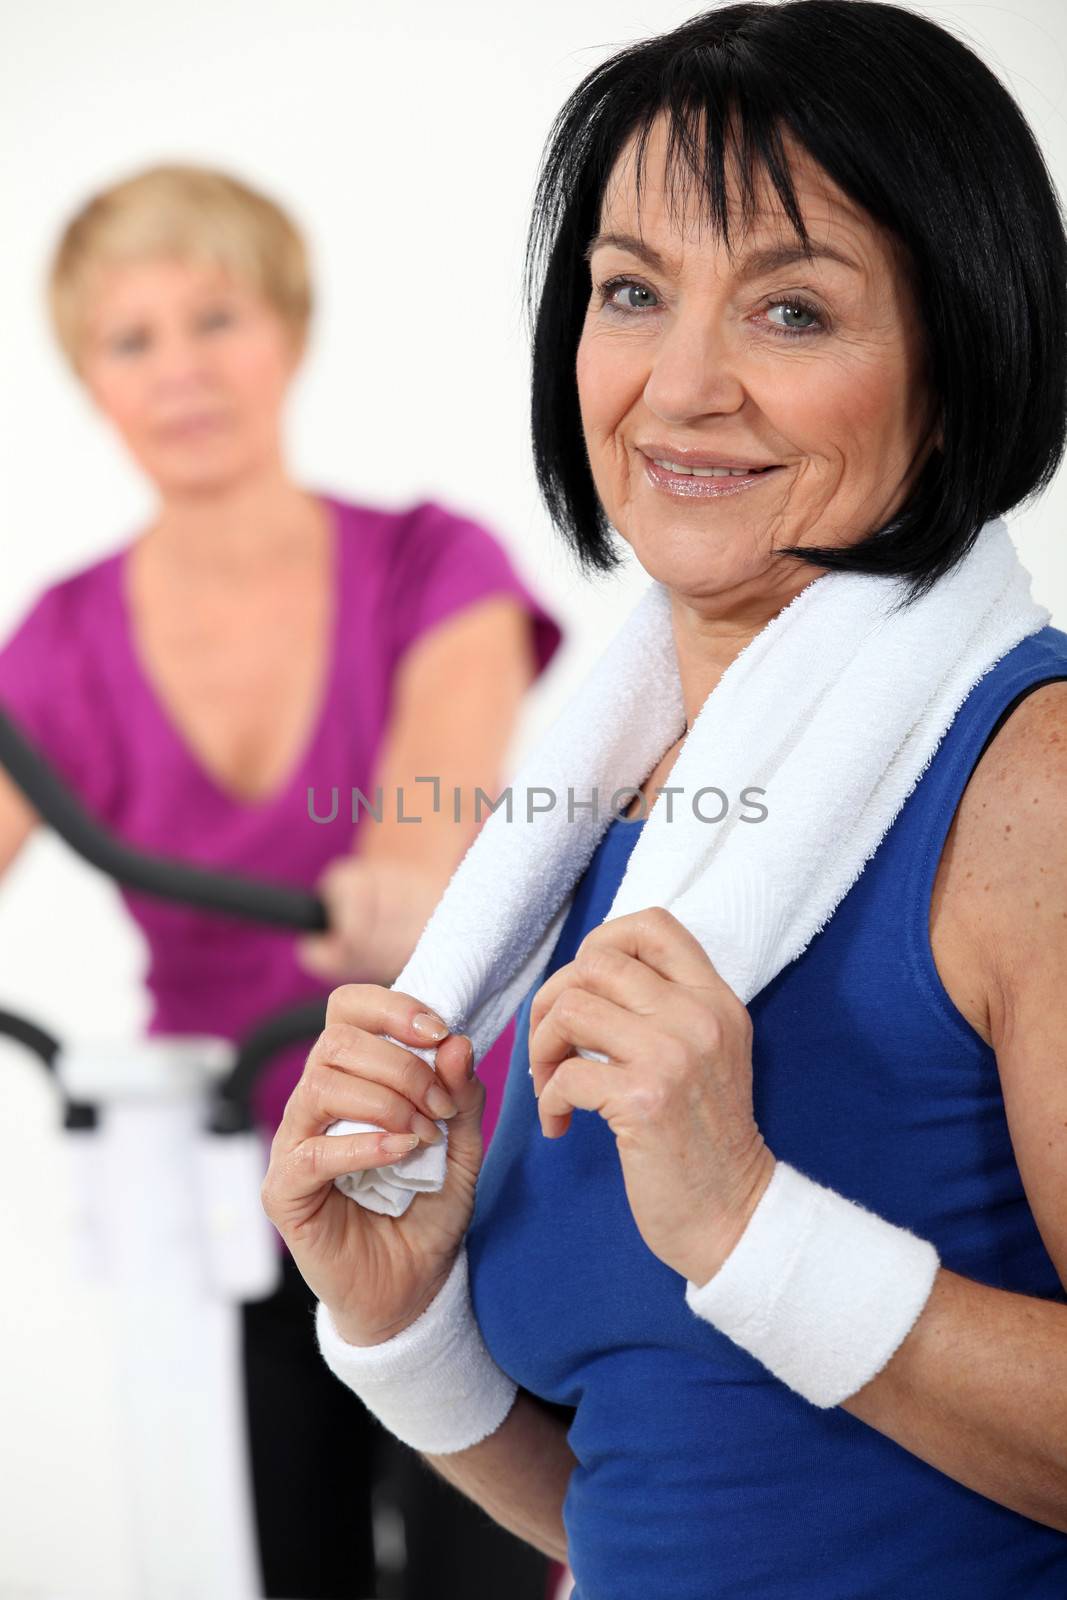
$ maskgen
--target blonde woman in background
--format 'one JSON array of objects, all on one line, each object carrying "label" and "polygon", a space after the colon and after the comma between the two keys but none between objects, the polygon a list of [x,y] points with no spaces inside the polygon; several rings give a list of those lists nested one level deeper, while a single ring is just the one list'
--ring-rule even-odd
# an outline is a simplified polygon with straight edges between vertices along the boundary
[{"label": "blonde woman in background", "polygon": [[[155,507],[144,525],[109,554],[45,589],[0,653],[0,702],[99,820],[130,844],[199,864],[321,889],[331,931],[310,939],[124,893],[147,944],[152,1033],[240,1036],[270,1011],[319,995],[343,978],[391,982],[475,831],[473,789],[494,790],[523,695],[554,654],[561,632],[484,526],[432,501],[386,510],[295,483],[284,458],[282,408],[305,350],[313,300],[304,239],[273,200],[223,172],[170,164],[139,172],[95,195],[66,226],[52,260],[48,291],[54,330],[71,369],[155,491]],[[245,1308],[246,1391],[266,1594],[354,1600],[377,1592],[371,1537],[372,1463],[386,1436],[322,1364],[313,1343],[310,1294],[286,1254],[283,1286],[271,1300]],[[464,1543],[517,1599],[545,1594],[547,1562],[439,1484]],[[272,1135],[307,1054],[303,1045],[283,1052],[260,1085],[254,1112],[266,1138]],[[35,815],[0,773],[0,871],[10,862],[35,825]],[[387,798],[399,787],[422,826],[402,826],[386,804],[380,824],[364,815],[354,833],[347,796],[381,785]],[[434,817],[413,778],[432,773],[470,799],[458,824],[447,806]],[[493,1113],[510,1053],[510,1029],[487,1068]],[[314,789],[320,817],[335,785],[343,798],[332,821],[314,821],[307,800]],[[427,1140],[440,1137],[430,1120],[414,1115],[412,1129]]]}]

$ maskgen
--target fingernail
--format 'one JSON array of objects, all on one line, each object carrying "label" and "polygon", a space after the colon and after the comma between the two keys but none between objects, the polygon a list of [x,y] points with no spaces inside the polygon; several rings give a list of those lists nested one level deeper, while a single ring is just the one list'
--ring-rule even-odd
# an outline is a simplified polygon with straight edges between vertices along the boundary
[{"label": "fingernail", "polygon": [[419,1142],[417,1134],[413,1133],[406,1134],[390,1134],[383,1137],[380,1142],[379,1147],[384,1153],[403,1153],[412,1150]]},{"label": "fingernail", "polygon": [[475,1055],[473,1041],[468,1038],[468,1057],[466,1067],[466,1074],[469,1079],[475,1077]]},{"label": "fingernail", "polygon": [[433,1122],[416,1112],[413,1114],[411,1126],[413,1131],[419,1135],[420,1139],[431,1144],[439,1142],[442,1138],[442,1133]]},{"label": "fingernail", "polygon": [[448,1032],[447,1025],[434,1013],[426,1011],[421,1011],[412,1018],[412,1026],[415,1031],[430,1039],[440,1039]]},{"label": "fingernail", "polygon": [[446,1090],[438,1084],[434,1083],[426,1091],[426,1103],[436,1118],[447,1119],[457,1114],[458,1108]]}]

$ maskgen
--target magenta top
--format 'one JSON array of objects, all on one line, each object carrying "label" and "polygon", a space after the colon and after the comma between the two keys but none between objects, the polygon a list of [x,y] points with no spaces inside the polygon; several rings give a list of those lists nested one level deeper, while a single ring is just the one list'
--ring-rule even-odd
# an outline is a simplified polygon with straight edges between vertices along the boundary
[{"label": "magenta top", "polygon": [[[209,867],[313,888],[328,862],[350,852],[353,832],[350,794],[353,786],[371,797],[375,762],[388,724],[392,678],[406,646],[447,616],[490,594],[511,594],[522,600],[531,618],[538,673],[550,662],[562,638],[561,628],[518,575],[504,549],[482,525],[430,501],[396,512],[318,495],[333,517],[336,594],[334,644],[321,703],[305,749],[285,781],[267,798],[247,801],[226,790],[204,769],[151,687],[137,657],[124,584],[129,544],[45,590],[0,653],[0,702],[99,821],[132,846]],[[123,898],[147,940],[152,1033],[209,1033],[235,1040],[275,1010],[330,991],[297,963],[294,933],[123,891]],[[262,1076],[253,1105],[257,1120],[268,1134],[276,1127],[310,1046],[282,1051]],[[511,1050],[511,1024],[479,1068],[487,1087],[486,1138],[492,1133]],[[334,786],[341,796],[333,822],[312,820],[308,790],[314,789],[316,816],[329,817]],[[416,815],[425,805],[413,798],[405,808]]]}]

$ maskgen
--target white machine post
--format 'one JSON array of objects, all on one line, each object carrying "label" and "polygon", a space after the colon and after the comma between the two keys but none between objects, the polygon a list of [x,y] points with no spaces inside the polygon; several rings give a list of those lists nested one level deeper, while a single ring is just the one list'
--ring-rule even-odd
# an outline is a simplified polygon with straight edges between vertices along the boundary
[{"label": "white machine post", "polygon": [[60,1051],[54,1066],[68,1099],[97,1106],[98,1126],[68,1136],[77,1214],[91,1235],[75,1247],[80,1260],[98,1264],[114,1294],[122,1423],[140,1600],[250,1600],[262,1595],[244,1414],[239,1301],[269,1295],[280,1275],[280,1250],[258,1199],[267,1156],[255,1134],[211,1135],[204,1130],[209,1090],[232,1066],[233,1045],[214,1038],[154,1038],[117,1047],[79,1046]]}]

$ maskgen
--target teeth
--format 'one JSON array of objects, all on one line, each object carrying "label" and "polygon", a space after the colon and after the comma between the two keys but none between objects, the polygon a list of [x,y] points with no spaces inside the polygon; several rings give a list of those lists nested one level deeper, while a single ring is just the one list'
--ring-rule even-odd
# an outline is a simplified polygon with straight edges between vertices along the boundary
[{"label": "teeth", "polygon": [[692,468],[665,460],[655,460],[655,465],[678,474],[702,477],[737,476],[748,476],[763,469],[754,469]]}]

